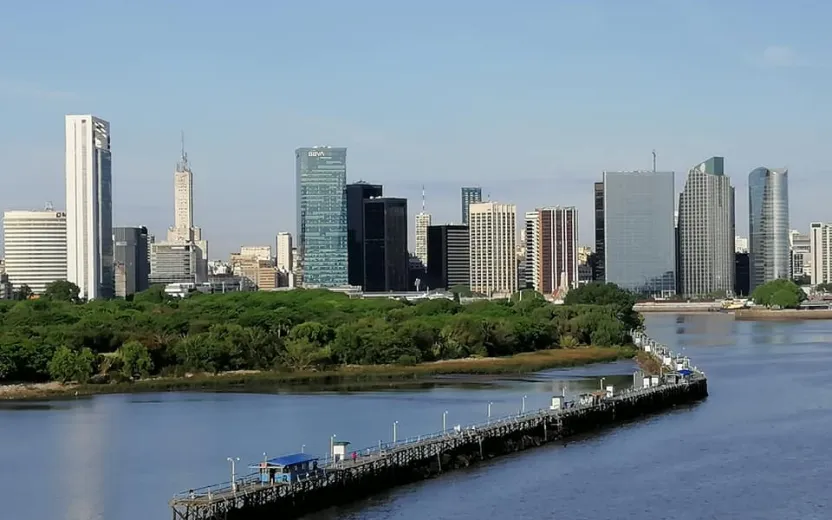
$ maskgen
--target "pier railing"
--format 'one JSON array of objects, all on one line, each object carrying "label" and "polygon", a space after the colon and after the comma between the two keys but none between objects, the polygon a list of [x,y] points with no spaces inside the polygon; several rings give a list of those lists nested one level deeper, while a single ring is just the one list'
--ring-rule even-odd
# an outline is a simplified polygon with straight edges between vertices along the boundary
[{"label": "pier railing", "polygon": [[[582,402],[577,400],[563,401],[562,408],[553,410],[548,408],[533,410],[511,414],[464,426],[458,426],[441,431],[406,438],[392,442],[380,442],[375,445],[352,451],[359,455],[362,463],[375,459],[387,457],[398,452],[419,446],[440,442],[451,437],[463,437],[486,434],[491,430],[523,422],[536,417],[555,417],[565,413],[576,413],[598,407],[600,403],[629,399],[657,391],[657,386],[681,385],[705,378],[705,374],[689,361],[687,357],[677,355],[666,346],[651,339],[642,331],[632,331],[631,336],[636,347],[652,355],[667,371],[660,377],[658,385],[645,387],[614,390],[611,395],[600,396],[598,401]],[[272,485],[262,484],[259,472],[253,472],[239,477],[234,480],[181,492],[174,495],[171,504],[174,508],[183,504],[197,504],[205,501],[228,500]],[[349,457],[334,461],[331,454],[318,458],[319,463],[318,467],[324,474],[340,470],[353,464]],[[680,372],[680,367],[689,374],[670,383],[663,380],[664,376]],[[307,478],[314,480],[320,478],[320,474],[310,474]]]}]

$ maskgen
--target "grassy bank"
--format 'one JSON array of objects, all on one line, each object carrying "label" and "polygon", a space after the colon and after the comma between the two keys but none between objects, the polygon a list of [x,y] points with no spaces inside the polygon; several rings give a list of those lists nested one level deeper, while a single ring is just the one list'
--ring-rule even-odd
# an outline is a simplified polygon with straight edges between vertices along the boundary
[{"label": "grassy bank", "polygon": [[112,393],[129,393],[165,391],[236,390],[256,391],[281,387],[312,386],[320,390],[327,390],[351,384],[355,387],[394,386],[444,375],[492,375],[530,373],[542,370],[616,361],[633,357],[637,352],[632,348],[580,347],[582,348],[544,350],[497,358],[474,358],[433,362],[409,366],[381,365],[359,366],[348,366],[326,371],[274,372],[242,371],[214,374],[196,374],[179,378],[156,378],[126,383],[83,385],[53,383],[10,385],[0,386],[0,399],[32,399]]}]

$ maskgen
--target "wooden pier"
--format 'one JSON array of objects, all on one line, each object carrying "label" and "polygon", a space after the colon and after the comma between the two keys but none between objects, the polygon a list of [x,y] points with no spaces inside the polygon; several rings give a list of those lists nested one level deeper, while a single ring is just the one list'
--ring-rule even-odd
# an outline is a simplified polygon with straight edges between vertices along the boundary
[{"label": "wooden pier", "polygon": [[579,400],[568,402],[558,396],[553,397],[551,408],[516,415],[462,428],[360,451],[354,460],[348,457],[337,461],[326,459],[315,470],[289,483],[264,482],[259,473],[248,475],[231,482],[180,493],[170,501],[174,520],[221,520],[273,518],[277,515],[284,520],[340,504],[406,483],[426,479],[448,471],[501,455],[522,450],[662,411],[707,397],[707,380],[704,374],[690,364],[687,358],[676,356],[665,347],[636,332],[633,336],[635,344],[656,357],[665,369],[660,376],[644,375],[642,387],[616,392],[609,386],[605,392],[581,396]]}]

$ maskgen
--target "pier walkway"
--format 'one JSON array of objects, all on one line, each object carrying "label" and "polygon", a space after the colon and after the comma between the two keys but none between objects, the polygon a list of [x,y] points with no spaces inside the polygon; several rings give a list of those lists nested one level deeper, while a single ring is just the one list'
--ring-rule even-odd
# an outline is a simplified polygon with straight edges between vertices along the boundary
[{"label": "pier walkway", "polygon": [[406,482],[422,479],[484,459],[535,446],[574,434],[588,431],[707,397],[707,381],[704,373],[691,364],[688,358],[677,355],[640,332],[632,332],[634,344],[656,358],[662,365],[661,374],[638,374],[634,382],[641,380],[641,387],[621,390],[608,386],[604,391],[581,395],[578,399],[567,402],[563,396],[553,396],[551,408],[526,412],[471,425],[367,448],[339,457],[334,452],[319,458],[307,457],[316,460],[314,470],[295,472],[287,483],[264,480],[262,471],[246,475],[229,482],[185,491],[174,496],[170,503],[174,520],[231,520],[235,518],[250,518],[253,513],[280,514],[282,520],[355,499]]}]

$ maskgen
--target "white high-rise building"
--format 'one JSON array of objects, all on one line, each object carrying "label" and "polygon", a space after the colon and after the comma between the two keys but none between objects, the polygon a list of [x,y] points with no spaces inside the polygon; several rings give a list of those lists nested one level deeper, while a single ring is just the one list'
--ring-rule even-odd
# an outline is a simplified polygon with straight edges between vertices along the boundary
[{"label": "white high-rise building", "polygon": [[292,235],[287,232],[280,232],[276,238],[276,266],[279,271],[289,272],[293,270],[293,256]]},{"label": "white high-rise building", "polygon": [[43,294],[48,284],[57,280],[65,280],[67,275],[67,213],[48,208],[42,211],[5,211],[3,219],[3,230],[5,249],[6,273],[15,288],[26,285],[36,294]]},{"label": "white high-rise building", "polygon": [[248,258],[270,262],[272,259],[272,255],[271,246],[241,246],[239,255],[244,258]]},{"label": "white high-rise building", "polygon": [[719,294],[726,295],[733,293],[735,272],[735,238],[734,189],[724,171],[724,158],[712,157],[688,171],[684,189],[679,198],[679,218],[678,222],[680,267],[681,294],[691,297]]},{"label": "white high-rise building", "polygon": [[539,220],[537,211],[533,211],[525,213],[525,223],[523,237],[525,240],[525,288],[531,288],[538,291],[540,290],[539,239]]},{"label": "white high-rise building", "polygon": [[505,204],[494,202],[481,202],[468,205],[468,216],[470,243],[470,274],[472,291],[492,296],[509,296],[518,290],[516,251],[516,206],[512,204]]},{"label": "white high-rise building", "polygon": [[431,215],[423,211],[416,215],[415,220],[415,254],[425,268],[428,266],[428,243],[427,238],[428,228],[431,224]]},{"label": "white high-rise building", "polygon": [[[183,249],[178,247],[177,251],[187,251],[199,259],[193,261],[195,268],[194,272],[198,282],[206,281],[208,274],[207,264],[208,252],[208,241],[203,239],[201,228],[194,226],[193,174],[184,145],[184,135],[183,133],[181,157],[176,166],[174,174],[174,225],[168,229],[167,240],[159,244],[172,245],[193,245]],[[154,262],[151,257],[151,272],[154,265],[161,266],[162,262]]]},{"label": "white high-rise building", "polygon": [[748,238],[737,235],[734,240],[734,247],[735,253],[748,253]]},{"label": "white high-rise building", "polygon": [[112,213],[112,183],[110,133],[110,123],[91,115],[67,115],[65,119],[66,157],[65,163],[66,183],[67,267],[66,279],[80,287],[80,297],[91,299],[112,297],[114,292]]},{"label": "white high-rise building", "polygon": [[810,283],[813,285],[832,282],[832,225],[823,223],[816,222],[810,224],[810,265],[809,269]]}]

